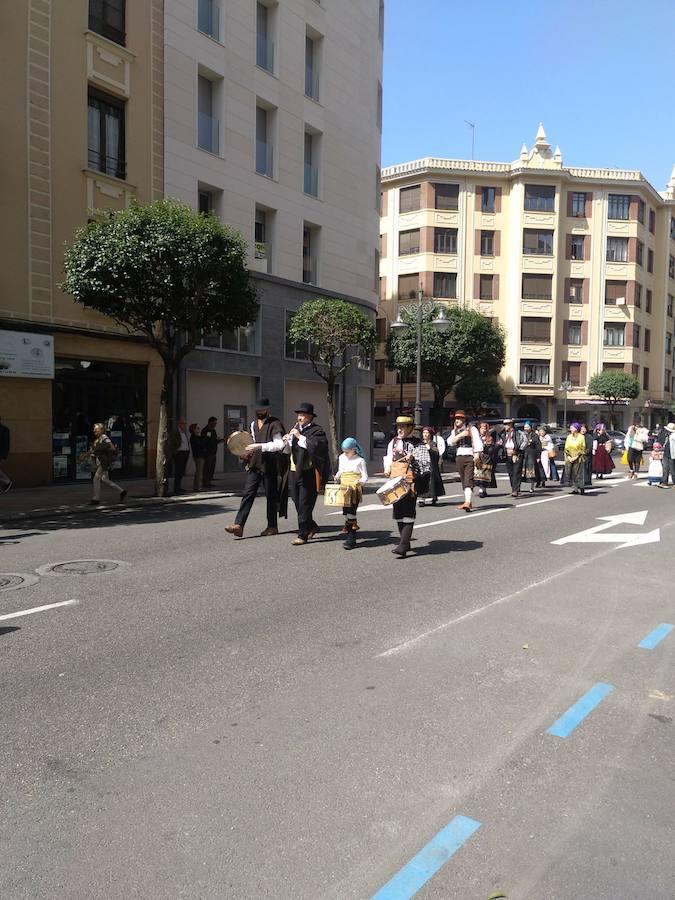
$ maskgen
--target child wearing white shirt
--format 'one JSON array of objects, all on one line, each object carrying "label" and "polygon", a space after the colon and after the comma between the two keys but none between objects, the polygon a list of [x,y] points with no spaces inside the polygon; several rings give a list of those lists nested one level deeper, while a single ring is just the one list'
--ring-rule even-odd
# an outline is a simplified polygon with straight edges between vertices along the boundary
[{"label": "child wearing white shirt", "polygon": [[357,440],[352,437],[347,437],[341,444],[342,451],[338,460],[338,470],[334,478],[335,482],[349,484],[352,489],[352,503],[348,506],[343,507],[344,526],[342,530],[347,536],[343,545],[347,549],[353,549],[356,545],[356,533],[358,529],[357,516],[358,507],[362,497],[362,485],[368,481],[368,475],[363,450]]}]

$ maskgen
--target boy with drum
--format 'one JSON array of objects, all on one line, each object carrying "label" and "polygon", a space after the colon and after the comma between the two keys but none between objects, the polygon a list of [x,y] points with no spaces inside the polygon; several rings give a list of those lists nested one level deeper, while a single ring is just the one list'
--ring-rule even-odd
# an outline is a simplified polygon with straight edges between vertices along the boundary
[{"label": "boy with drum", "polygon": [[414,420],[409,416],[399,416],[396,420],[397,436],[390,441],[383,461],[385,474],[390,477],[404,476],[412,480],[411,490],[393,504],[393,517],[397,524],[400,537],[399,543],[391,552],[403,559],[410,549],[410,542],[416,515],[417,498],[415,482],[422,473],[415,452],[421,444],[421,439],[413,435]]}]

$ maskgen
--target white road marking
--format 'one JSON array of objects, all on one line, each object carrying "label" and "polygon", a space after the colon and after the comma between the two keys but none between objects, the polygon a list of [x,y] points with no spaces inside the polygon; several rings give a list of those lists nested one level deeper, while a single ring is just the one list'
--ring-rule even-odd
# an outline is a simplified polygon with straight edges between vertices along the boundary
[{"label": "white road marking", "polygon": [[431,527],[437,525],[451,523],[461,521],[470,521],[478,517],[491,514],[505,511],[512,507],[498,507],[500,508],[485,510],[463,515],[457,515],[453,517],[420,524],[415,524],[414,530],[416,531],[422,528]]},{"label": "white road marking", "polygon": [[76,599],[71,599],[28,609],[7,614],[0,615],[0,621],[12,619],[21,617],[52,609],[59,607],[76,605],[80,602]]},{"label": "white road marking", "polygon": [[552,541],[551,544],[562,545],[569,543],[614,543],[620,545],[618,549],[660,541],[660,528],[647,533],[620,533],[616,532],[608,534],[602,533],[619,524],[627,524],[644,525],[648,513],[647,509],[630,513],[601,517],[597,517],[602,523],[592,527],[565,537]]}]

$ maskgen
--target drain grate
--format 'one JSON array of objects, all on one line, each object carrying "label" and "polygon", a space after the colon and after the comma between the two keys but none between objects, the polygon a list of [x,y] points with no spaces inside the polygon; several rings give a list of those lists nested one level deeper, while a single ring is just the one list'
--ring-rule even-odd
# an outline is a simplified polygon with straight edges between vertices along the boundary
[{"label": "drain grate", "polygon": [[10,573],[0,573],[0,592],[13,590],[34,585],[39,579],[37,575],[30,574]]},{"label": "drain grate", "polygon": [[78,576],[87,576],[119,573],[128,567],[128,563],[116,560],[94,559],[87,559],[83,560],[74,560],[51,563],[36,569],[37,575]]}]

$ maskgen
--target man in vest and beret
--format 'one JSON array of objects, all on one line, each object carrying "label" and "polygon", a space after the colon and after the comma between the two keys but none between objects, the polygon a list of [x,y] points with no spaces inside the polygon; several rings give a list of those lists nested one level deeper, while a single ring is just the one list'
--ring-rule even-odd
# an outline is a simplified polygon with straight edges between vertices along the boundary
[{"label": "man in vest and beret", "polygon": [[224,527],[227,532],[238,538],[242,538],[246,522],[261,484],[264,490],[267,506],[267,527],[261,532],[261,536],[278,535],[278,515],[287,518],[288,487],[287,482],[288,465],[287,457],[280,452],[284,447],[283,437],[286,430],[282,422],[274,416],[270,415],[270,400],[265,397],[257,400],[255,418],[251,421],[249,429],[253,442],[246,447],[247,457],[247,475],[244,492],[234,524]]}]

